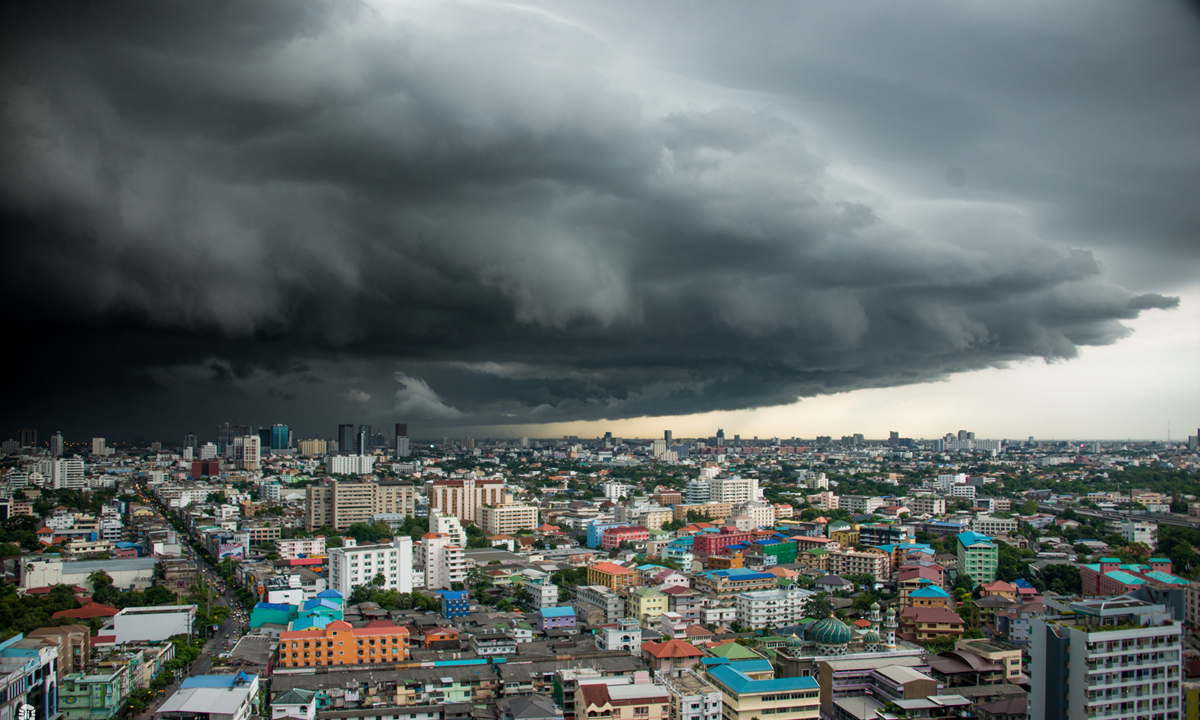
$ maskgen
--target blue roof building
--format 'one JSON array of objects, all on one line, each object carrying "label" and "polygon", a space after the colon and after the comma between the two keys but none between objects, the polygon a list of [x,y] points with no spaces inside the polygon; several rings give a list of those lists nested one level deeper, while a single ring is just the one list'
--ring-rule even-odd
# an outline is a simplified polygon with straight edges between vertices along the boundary
[{"label": "blue roof building", "polygon": [[[785,678],[776,678],[769,662],[765,660],[753,660],[712,665],[708,670],[708,676],[722,693],[724,702],[732,712],[725,715],[739,718],[745,712],[760,716],[771,717],[778,713],[786,713],[789,718],[819,718],[820,689],[816,679],[809,676]],[[811,713],[798,714],[792,709],[799,707],[811,707]]]},{"label": "blue roof building", "polygon": [[442,616],[447,619],[464,616],[469,614],[470,603],[467,592],[463,591],[441,591],[442,603]]}]

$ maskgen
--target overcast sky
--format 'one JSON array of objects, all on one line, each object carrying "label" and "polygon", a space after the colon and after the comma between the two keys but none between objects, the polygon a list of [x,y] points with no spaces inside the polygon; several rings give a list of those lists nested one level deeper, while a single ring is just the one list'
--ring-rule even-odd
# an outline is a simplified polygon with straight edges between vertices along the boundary
[{"label": "overcast sky", "polygon": [[1139,438],[1184,437],[1200,422],[1200,27],[1192,6],[1167,2],[857,3],[853,2],[301,3],[35,3],[0,9],[0,280],[7,330],[3,432],[63,430],[69,438],[213,436],[218,421],[292,425],[301,436],[333,436],[337,423],[408,424],[415,437],[594,434],[708,436],[719,427],[746,437],[863,433],[931,437],[963,426],[984,437]]}]

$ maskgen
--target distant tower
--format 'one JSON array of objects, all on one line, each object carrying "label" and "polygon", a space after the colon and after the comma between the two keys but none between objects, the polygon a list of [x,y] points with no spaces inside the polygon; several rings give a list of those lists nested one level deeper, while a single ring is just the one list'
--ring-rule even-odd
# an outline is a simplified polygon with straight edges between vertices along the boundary
[{"label": "distant tower", "polygon": [[666,444],[669,450],[673,440],[673,434],[671,430],[664,430],[664,437]]},{"label": "distant tower", "polygon": [[372,432],[371,425],[359,425],[356,447],[357,453],[359,456],[371,454]]},{"label": "distant tower", "polygon": [[34,448],[37,444],[37,429],[23,428],[19,430],[19,443],[21,448]]},{"label": "distant tower", "polygon": [[51,437],[50,444],[50,451],[52,456],[57,457],[61,457],[63,454],[64,440],[61,431],[57,431],[55,435]]},{"label": "distant tower", "polygon": [[395,453],[397,458],[406,457],[410,455],[411,451],[409,442],[408,427],[406,423],[395,423]]},{"label": "distant tower", "polygon": [[716,443],[717,447],[725,447],[725,434],[723,429],[718,429],[716,436]]}]

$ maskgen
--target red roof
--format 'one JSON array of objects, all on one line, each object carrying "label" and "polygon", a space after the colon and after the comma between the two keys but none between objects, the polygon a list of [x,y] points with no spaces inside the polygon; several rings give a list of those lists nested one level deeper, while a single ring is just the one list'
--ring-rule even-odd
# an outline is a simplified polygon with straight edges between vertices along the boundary
[{"label": "red roof", "polygon": [[677,639],[672,639],[662,643],[650,641],[644,642],[641,647],[645,652],[658,659],[675,658],[702,657],[705,653],[691,644]]},{"label": "red roof", "polygon": [[616,575],[634,574],[636,571],[608,562],[600,562],[592,566],[592,568],[605,573]]},{"label": "red roof", "polygon": [[119,611],[114,607],[100,604],[93,602],[89,602],[81,608],[55,612],[52,616],[53,619],[64,618],[88,619],[96,617],[111,617],[116,615]]}]

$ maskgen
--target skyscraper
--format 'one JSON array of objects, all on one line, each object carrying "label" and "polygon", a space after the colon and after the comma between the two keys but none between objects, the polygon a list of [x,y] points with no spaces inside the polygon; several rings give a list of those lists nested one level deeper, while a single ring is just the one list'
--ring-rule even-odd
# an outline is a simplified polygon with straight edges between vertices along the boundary
[{"label": "skyscraper", "polygon": [[272,425],[270,436],[270,449],[273,451],[290,449],[290,430],[287,425],[279,424]]},{"label": "skyscraper", "polygon": [[357,454],[362,455],[367,455],[372,453],[372,429],[370,425],[360,425],[356,445]]},{"label": "skyscraper", "polygon": [[725,434],[723,429],[718,429],[716,437],[716,447],[725,447]]},{"label": "skyscraper", "polygon": [[21,448],[33,448],[37,446],[37,430],[30,428],[23,428],[19,430],[19,442]]},{"label": "skyscraper", "polygon": [[395,453],[397,458],[410,456],[410,449],[408,433],[408,427],[406,423],[395,423]]},{"label": "skyscraper", "polygon": [[407,437],[409,436],[407,423],[395,423],[395,435],[397,438],[402,437]]},{"label": "skyscraper", "polygon": [[63,449],[64,441],[60,430],[50,439],[50,451],[52,456],[57,457],[61,457],[63,454]]},{"label": "skyscraper", "polygon": [[354,426],[351,424],[340,424],[338,427],[338,434],[337,438],[338,446],[338,452],[342,454],[353,454],[356,443],[355,439]]},{"label": "skyscraper", "polygon": [[217,443],[216,441],[217,451],[219,456],[224,456],[231,444],[232,432],[229,423],[225,422],[218,425],[217,434]]},{"label": "skyscraper", "polygon": [[184,436],[183,447],[186,448],[192,448],[194,452],[199,446],[198,441],[198,437],[193,433],[189,433]]},{"label": "skyscraper", "polygon": [[673,434],[671,430],[664,430],[664,439],[668,450],[672,444],[673,438]]}]

